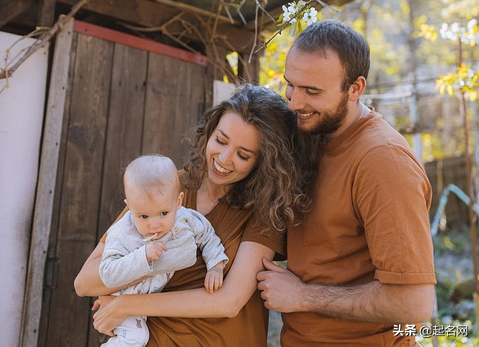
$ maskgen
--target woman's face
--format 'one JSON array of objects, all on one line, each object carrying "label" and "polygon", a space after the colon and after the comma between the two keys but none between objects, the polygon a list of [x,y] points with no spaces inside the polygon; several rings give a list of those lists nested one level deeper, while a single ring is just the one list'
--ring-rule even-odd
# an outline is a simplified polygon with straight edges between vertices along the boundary
[{"label": "woman's face", "polygon": [[252,125],[248,124],[236,113],[232,111],[227,111],[222,116],[218,124],[209,139],[206,148],[207,170],[209,180],[213,183],[219,185],[230,185],[244,179],[254,168],[258,158],[260,149],[260,132]]}]

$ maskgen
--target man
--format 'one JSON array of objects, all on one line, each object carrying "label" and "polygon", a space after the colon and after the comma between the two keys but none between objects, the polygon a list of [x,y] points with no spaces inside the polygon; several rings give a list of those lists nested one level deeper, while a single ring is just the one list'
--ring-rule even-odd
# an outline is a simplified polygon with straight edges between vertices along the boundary
[{"label": "man", "polygon": [[419,324],[428,320],[433,312],[435,280],[432,243],[429,231],[428,212],[431,201],[431,188],[425,172],[404,138],[384,121],[379,113],[364,106],[359,100],[365,89],[369,66],[369,47],[364,38],[347,24],[334,20],[324,20],[309,27],[297,37],[286,59],[285,76],[287,83],[286,95],[290,102],[290,108],[297,112],[298,127],[305,133],[321,135],[317,176],[311,191],[312,207],[301,223],[288,230],[288,270],[264,260],[267,271],[260,272],[257,277],[266,307],[283,313],[283,326],[281,341],[282,347],[315,346],[416,346],[414,334],[419,332]]}]

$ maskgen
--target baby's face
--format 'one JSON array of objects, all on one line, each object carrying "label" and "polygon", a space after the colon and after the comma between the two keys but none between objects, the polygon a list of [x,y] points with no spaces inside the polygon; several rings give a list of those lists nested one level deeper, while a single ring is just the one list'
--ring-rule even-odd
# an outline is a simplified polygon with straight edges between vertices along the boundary
[{"label": "baby's face", "polygon": [[145,193],[142,189],[136,189],[129,187],[126,191],[126,200],[133,217],[133,220],[139,233],[145,237],[152,237],[157,234],[156,239],[170,231],[174,224],[175,220],[175,216],[177,211],[181,205],[183,194],[178,194],[176,187],[163,187],[163,191],[149,194]]}]

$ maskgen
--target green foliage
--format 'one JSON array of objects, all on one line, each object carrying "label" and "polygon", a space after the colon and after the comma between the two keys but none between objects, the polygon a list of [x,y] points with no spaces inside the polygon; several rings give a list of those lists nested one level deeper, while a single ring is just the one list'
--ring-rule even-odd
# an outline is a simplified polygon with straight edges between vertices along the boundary
[{"label": "green foliage", "polygon": [[[462,91],[471,100],[477,99],[478,79],[477,63],[472,58],[477,56],[477,47],[465,46],[461,55],[466,64],[457,68],[458,56],[457,42],[443,39],[440,34],[443,23],[457,22],[464,26],[467,20],[479,15],[477,0],[446,0],[436,1],[406,0],[356,0],[342,7],[338,13],[322,11],[318,14],[318,20],[325,18],[335,18],[349,23],[357,30],[364,35],[370,45],[371,53],[371,67],[368,79],[368,87],[365,94],[388,94],[403,93],[413,79],[412,70],[417,65],[417,79],[426,81],[428,90],[419,84],[419,111],[420,123],[418,127],[422,133],[423,153],[425,161],[452,156],[463,155],[465,147],[461,115],[457,98],[457,92]],[[265,85],[282,94],[286,85],[283,77],[286,54],[294,38],[285,29],[281,35],[277,35],[266,47],[260,60],[261,67],[259,83]],[[408,105],[408,100],[401,100],[390,104],[373,101],[371,105],[384,113],[390,110],[396,129],[412,128]],[[434,81],[437,81],[437,98],[434,89]],[[427,95],[428,100],[421,100],[421,94]],[[477,28],[473,27],[472,33],[477,33]],[[471,152],[476,150],[471,142]],[[405,110],[400,115],[397,110]],[[416,65],[410,64],[415,59]],[[439,92],[445,95],[444,100]],[[307,24],[303,23],[301,29]]]},{"label": "green foliage", "polygon": [[271,42],[267,45],[260,60],[260,64],[261,68],[259,78],[259,83],[272,89],[281,94],[283,94],[285,86],[285,81],[283,77],[285,61],[287,53],[294,39],[294,37],[284,32],[283,34],[279,35]]},{"label": "green foliage", "polygon": [[[474,347],[479,346],[479,338],[457,337],[438,336],[438,342],[440,347]],[[432,347],[433,343],[432,338],[418,338],[418,340],[423,347]]]},{"label": "green foliage", "polygon": [[469,65],[461,64],[455,71],[443,76],[439,77],[437,81],[437,88],[443,96],[447,92],[450,96],[454,95],[455,90],[465,94],[467,98],[471,101],[475,101],[477,98],[477,91],[479,87],[479,73],[471,69]]}]

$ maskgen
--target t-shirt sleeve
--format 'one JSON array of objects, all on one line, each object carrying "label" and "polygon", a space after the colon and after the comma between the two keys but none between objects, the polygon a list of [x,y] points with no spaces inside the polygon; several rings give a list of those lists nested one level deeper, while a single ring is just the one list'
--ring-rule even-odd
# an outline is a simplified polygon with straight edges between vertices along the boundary
[{"label": "t-shirt sleeve", "polygon": [[436,284],[434,268],[432,239],[430,233],[428,212],[430,205],[432,193],[431,187],[424,170],[421,165],[413,159],[406,149],[393,145],[384,145],[372,150],[363,157],[357,171],[353,190],[356,212],[364,227],[368,246],[373,264],[376,268],[375,279],[388,284]]},{"label": "t-shirt sleeve", "polygon": [[[126,213],[129,209],[128,210],[128,206],[125,206],[125,207],[121,213],[118,216],[112,224],[112,225],[114,224],[122,218]],[[107,235],[107,232],[105,232],[101,238],[100,241],[101,243],[105,243]]]},{"label": "t-shirt sleeve", "polygon": [[247,241],[256,242],[265,246],[273,250],[276,254],[274,260],[284,260],[286,257],[286,232],[262,232],[265,226],[262,224],[257,222],[257,218],[253,215],[245,226],[245,230],[242,237],[241,241]]}]

